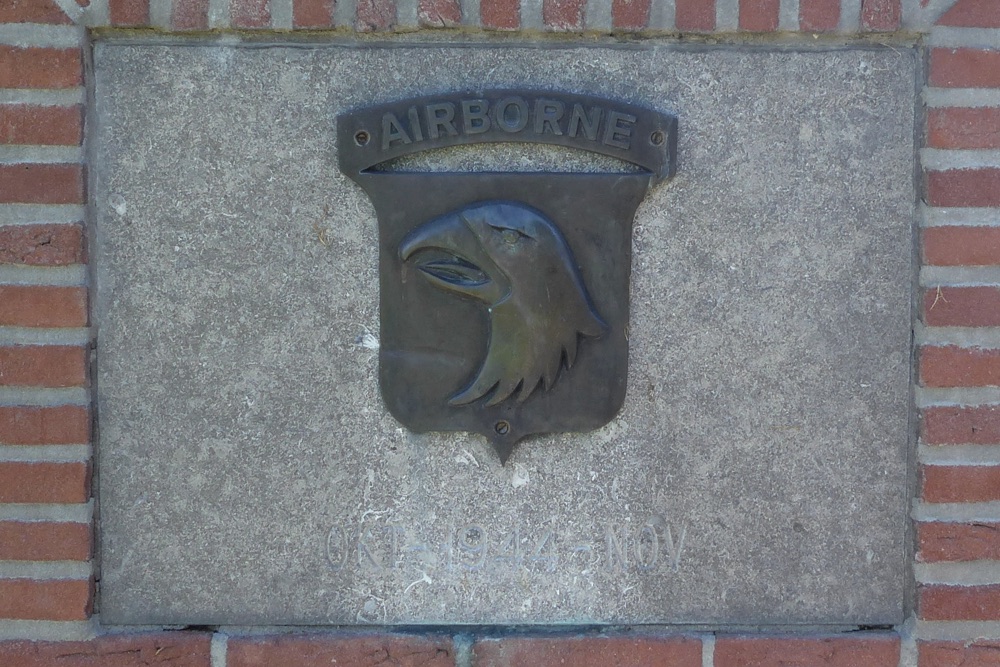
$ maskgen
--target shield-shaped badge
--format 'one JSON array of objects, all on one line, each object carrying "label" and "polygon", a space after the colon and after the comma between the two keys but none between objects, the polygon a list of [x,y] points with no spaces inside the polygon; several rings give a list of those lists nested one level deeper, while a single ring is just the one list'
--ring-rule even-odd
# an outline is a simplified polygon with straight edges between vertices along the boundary
[{"label": "shield-shaped badge", "polygon": [[[674,174],[676,140],[676,117],[633,105],[586,95],[506,90],[437,95],[365,108],[338,117],[339,167],[370,196],[378,216],[380,253],[380,382],[383,399],[392,415],[413,431],[473,431],[488,437],[504,463],[518,440],[530,434],[593,430],[609,422],[621,408],[626,390],[632,220],[650,185]],[[548,172],[418,172],[386,169],[381,166],[415,152],[458,145],[503,142],[556,144],[615,157],[634,168],[604,173]]]}]

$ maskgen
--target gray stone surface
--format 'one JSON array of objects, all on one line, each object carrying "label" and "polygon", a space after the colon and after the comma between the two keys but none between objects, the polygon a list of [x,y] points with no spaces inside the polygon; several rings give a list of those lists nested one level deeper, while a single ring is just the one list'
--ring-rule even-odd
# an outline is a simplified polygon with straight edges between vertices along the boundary
[{"label": "gray stone surface", "polygon": [[[100,490],[102,569],[100,609],[104,622],[225,624],[546,623],[876,624],[903,620],[913,184],[914,53],[901,49],[809,50],[641,48],[264,47],[242,48],[99,43],[96,48],[95,176]],[[654,189],[639,210],[635,226],[629,390],[621,416],[597,432],[523,441],[505,468],[478,435],[408,433],[383,410],[377,385],[378,299],[376,224],[369,200],[336,168],[335,115],[354,106],[479,85],[486,87],[539,86],[611,96],[680,115],[679,171],[673,182]],[[501,148],[494,155],[443,154],[439,160],[515,160]]]}]

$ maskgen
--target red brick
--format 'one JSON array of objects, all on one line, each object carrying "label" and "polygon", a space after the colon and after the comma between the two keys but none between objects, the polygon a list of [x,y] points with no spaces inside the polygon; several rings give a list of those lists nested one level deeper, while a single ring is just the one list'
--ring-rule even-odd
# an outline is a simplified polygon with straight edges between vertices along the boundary
[{"label": "red brick", "polygon": [[418,21],[421,26],[432,27],[455,27],[461,25],[462,17],[461,7],[458,0],[420,0],[418,8]]},{"label": "red brick", "polygon": [[[63,225],[49,224],[13,225],[0,227],[0,263],[33,265],[38,266],[62,266],[85,262],[84,238],[82,225],[76,224]],[[0,312],[4,308],[0,302]]]},{"label": "red brick", "polygon": [[716,23],[716,13],[715,0],[676,0],[675,7],[675,25],[678,30],[685,31],[714,31]]},{"label": "red brick", "polygon": [[931,50],[930,61],[929,82],[931,86],[942,87],[1000,87],[1000,51],[982,50],[967,48],[936,48]]},{"label": "red brick", "polygon": [[480,18],[483,28],[498,30],[517,30],[520,26],[520,0],[481,0],[480,7]]},{"label": "red brick", "polygon": [[0,285],[0,326],[37,327],[82,327],[87,325],[87,288],[78,287]]},{"label": "red brick", "polygon": [[0,444],[11,445],[49,445],[84,444],[90,441],[90,416],[88,408],[84,406],[67,405],[51,407],[19,406],[0,406]]},{"label": "red brick", "polygon": [[931,503],[965,503],[1000,501],[1000,466],[985,465],[981,466],[963,465],[950,466],[944,465],[926,465],[921,467],[921,494],[924,501]]},{"label": "red brick", "polygon": [[672,667],[701,667],[701,642],[696,639],[681,637],[569,637],[565,638],[525,637],[508,638],[479,640],[473,647],[474,664],[478,667],[512,667],[524,665],[571,665],[575,667],[637,667],[649,665],[668,665]]},{"label": "red brick", "polygon": [[717,637],[714,654],[714,667],[781,667],[793,665],[799,667],[898,667],[900,643],[896,635],[876,635],[872,634],[847,637],[805,638],[779,637]]},{"label": "red brick", "polygon": [[927,186],[927,203],[933,206],[952,207],[989,207],[1000,206],[1000,168],[982,168],[976,169],[937,171],[926,171]]},{"label": "red brick", "polygon": [[927,121],[928,132],[927,143],[929,147],[961,149],[989,149],[1000,148],[1000,108],[982,107],[984,108],[933,108],[928,110]]},{"label": "red brick", "polygon": [[86,503],[90,496],[90,475],[89,466],[84,462],[64,463],[38,462],[0,462],[0,503]]},{"label": "red brick", "polygon": [[396,7],[393,0],[358,0],[356,11],[356,17],[355,28],[360,32],[383,31],[392,29],[396,22]]},{"label": "red brick", "polygon": [[769,32],[777,30],[779,19],[779,0],[740,0],[739,7],[739,28],[742,30],[758,32]]},{"label": "red brick", "polygon": [[82,141],[83,119],[81,106],[61,107],[22,105],[0,105],[0,143],[5,144],[59,145],[70,146],[80,145]]},{"label": "red brick", "polygon": [[333,26],[334,18],[335,0],[294,0],[293,9],[293,27],[298,28],[325,28]]},{"label": "red brick", "polygon": [[1000,619],[1000,585],[981,586],[925,585],[920,587],[918,594],[918,618],[925,620],[969,620],[976,621]]},{"label": "red brick", "polygon": [[47,561],[86,561],[91,557],[92,549],[91,528],[90,524],[71,523],[0,521],[0,560]]},{"label": "red brick", "polygon": [[927,228],[922,231],[922,247],[924,263],[928,265],[945,266],[984,265],[1000,265],[1000,227],[969,227],[947,226]]},{"label": "red brick", "polygon": [[242,28],[265,28],[270,26],[271,18],[270,13],[269,0],[230,0],[230,16],[233,27]]},{"label": "red brick", "polygon": [[923,641],[918,642],[918,667],[997,667],[1000,663],[1000,642],[984,640],[967,641],[969,642]]},{"label": "red brick", "polygon": [[84,204],[84,182],[82,166],[73,164],[16,164],[14,165],[0,165],[0,203],[71,204]]},{"label": "red brick", "polygon": [[841,9],[839,0],[800,0],[799,9],[800,30],[810,32],[829,32],[837,29],[839,22]]},{"label": "red brick", "polygon": [[583,30],[586,0],[543,0],[543,22],[547,28],[565,31],[576,31]]},{"label": "red brick", "polygon": [[938,21],[936,25],[963,27],[1000,28],[1000,7],[998,7],[997,0],[958,0],[948,11],[944,13]]},{"label": "red brick", "polygon": [[184,631],[141,634],[119,634],[100,636],[93,640],[82,642],[0,641],[0,664],[18,667],[211,667],[210,651],[211,639],[209,634]]},{"label": "red brick", "polygon": [[963,562],[981,560],[1000,560],[1000,523],[983,523],[967,524],[924,522],[916,524],[918,548],[917,560],[921,562]]},{"label": "red brick", "polygon": [[928,387],[971,387],[1000,385],[1000,349],[963,348],[956,346],[924,346],[920,348],[919,362],[921,383]]},{"label": "red brick", "polygon": [[87,349],[82,346],[14,346],[0,347],[0,386],[69,387],[81,387],[87,385]]},{"label": "red brick", "polygon": [[929,326],[953,326],[976,327],[1000,326],[1000,289],[992,287],[940,287],[925,291],[923,299],[923,322]]},{"label": "red brick", "polygon": [[80,49],[32,48],[21,48],[9,46],[0,46],[0,88],[53,88],[58,89],[75,87],[83,85],[83,67]]},{"label": "red brick", "polygon": [[612,0],[612,24],[614,29],[631,30],[641,30],[648,27],[651,8],[651,0]]},{"label": "red brick", "polygon": [[452,667],[455,663],[451,640],[444,638],[385,634],[376,635],[326,636],[292,635],[257,638],[230,638],[227,651],[227,667],[329,667],[334,664],[356,667],[376,667],[382,665],[397,665],[401,667]]},{"label": "red brick", "polygon": [[115,26],[144,26],[149,24],[149,0],[109,0],[110,23]]},{"label": "red brick", "polygon": [[901,24],[901,0],[862,0],[861,19],[861,29],[865,31],[893,31],[899,28]]},{"label": "red brick", "polygon": [[4,0],[0,5],[0,23],[31,23],[54,24],[72,24],[69,19],[53,0]]},{"label": "red brick", "polygon": [[208,28],[208,16],[209,0],[174,0],[171,19],[171,22],[174,28],[180,30],[202,30]]},{"label": "red brick", "polygon": [[991,406],[964,407],[949,406],[925,408],[923,412],[921,437],[927,444],[934,445],[961,444],[1000,444],[1000,408]]},{"label": "red brick", "polygon": [[28,579],[0,580],[0,619],[72,621],[86,620],[91,614],[93,594],[93,583],[88,580],[74,580],[40,581]]}]

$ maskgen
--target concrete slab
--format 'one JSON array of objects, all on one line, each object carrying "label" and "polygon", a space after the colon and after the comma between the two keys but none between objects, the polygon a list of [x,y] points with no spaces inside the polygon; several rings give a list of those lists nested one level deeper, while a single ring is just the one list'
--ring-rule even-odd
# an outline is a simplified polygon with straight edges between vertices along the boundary
[{"label": "concrete slab", "polygon": [[[99,42],[96,47],[95,172],[99,441],[102,571],[100,610],[105,623],[278,624],[576,623],[875,624],[901,622],[904,590],[912,268],[914,52],[903,49],[682,48],[677,46],[464,48],[438,44],[212,47]],[[502,468],[486,439],[472,434],[410,434],[384,410],[377,385],[378,309],[377,227],[370,201],[337,167],[336,115],[358,106],[479,86],[547,88],[603,95],[679,114],[679,174],[647,195],[635,218],[628,391],[620,416],[599,431],[528,439]],[[564,168],[598,169],[590,158],[504,147],[420,157],[426,167],[490,168],[512,160]]]}]

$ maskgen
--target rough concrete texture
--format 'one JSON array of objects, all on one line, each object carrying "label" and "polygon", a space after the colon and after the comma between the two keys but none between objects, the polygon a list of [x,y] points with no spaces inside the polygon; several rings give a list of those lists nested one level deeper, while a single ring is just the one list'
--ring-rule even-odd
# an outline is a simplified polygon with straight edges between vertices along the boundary
[{"label": "rough concrete texture", "polygon": [[[100,606],[104,622],[217,624],[548,623],[872,624],[901,622],[904,579],[911,263],[914,53],[905,49],[688,49],[666,46],[614,48],[459,48],[443,46],[207,47],[98,43],[96,50],[96,239],[102,575]],[[336,168],[335,115],[358,105],[476,86],[540,87],[605,95],[676,113],[680,116],[679,174],[649,194],[635,218],[629,391],[621,415],[598,432],[528,439],[502,468],[485,439],[468,434],[409,434],[385,412],[377,387],[378,301],[376,223],[370,201]]]}]

